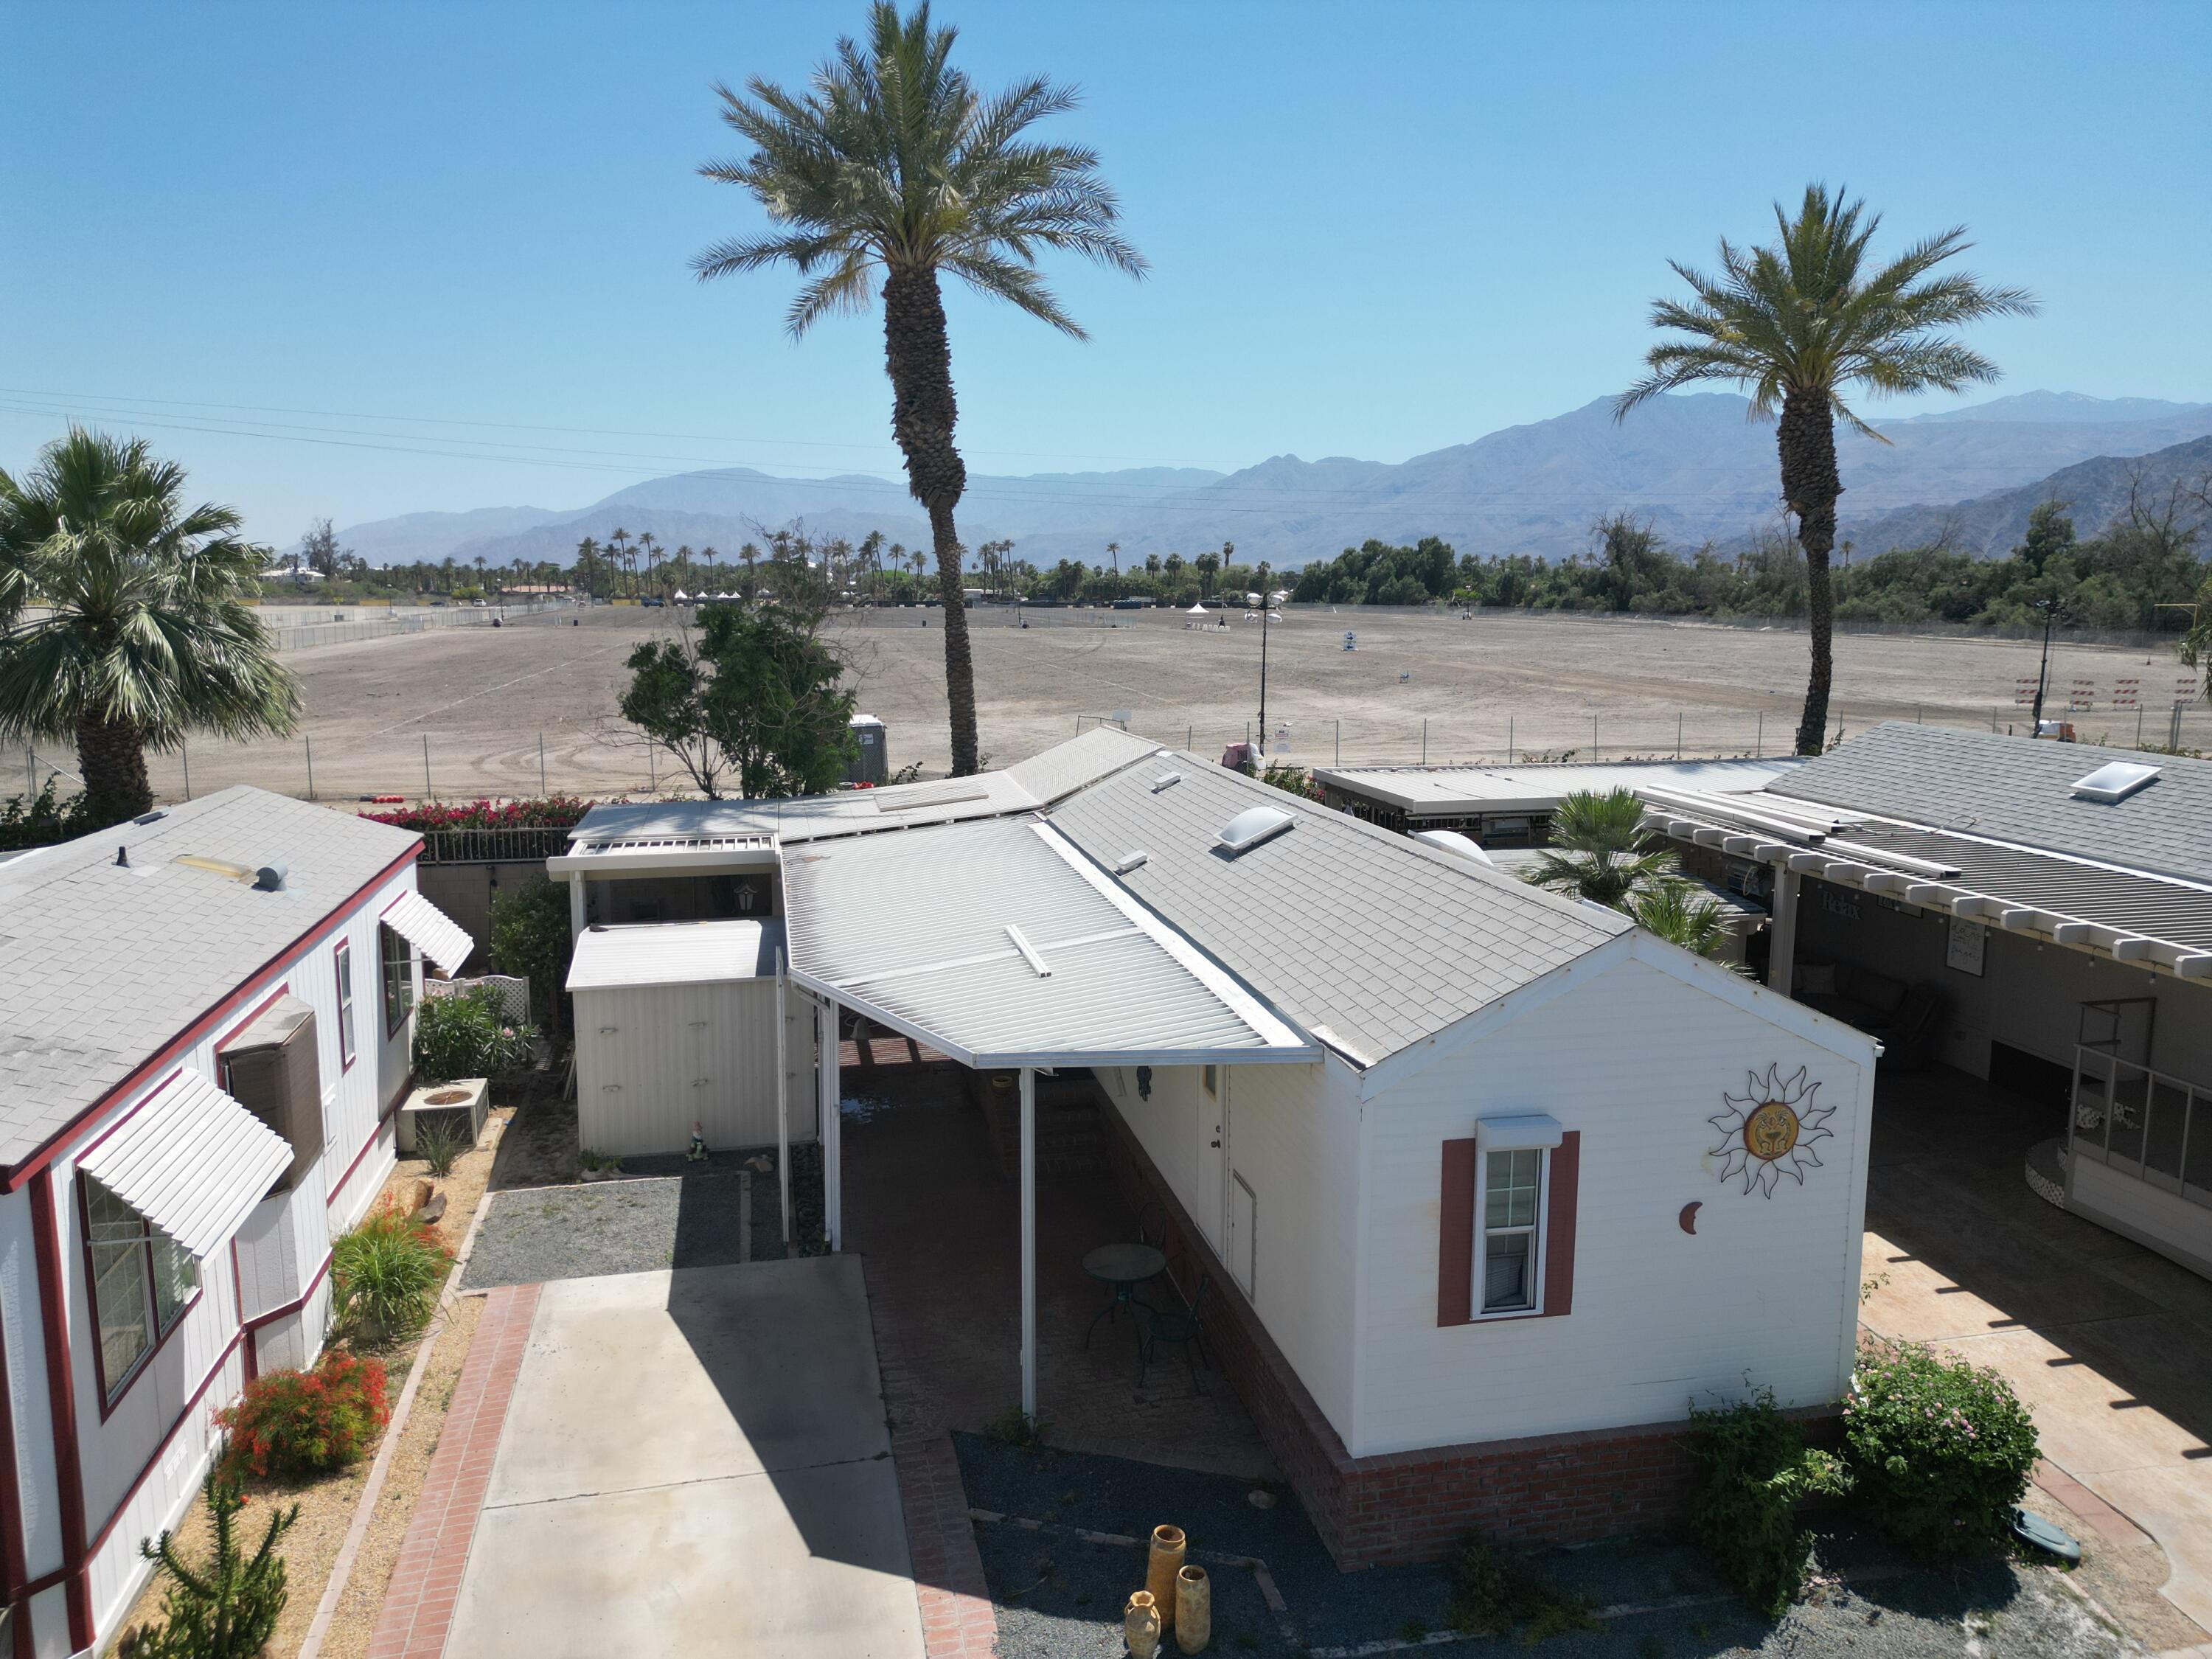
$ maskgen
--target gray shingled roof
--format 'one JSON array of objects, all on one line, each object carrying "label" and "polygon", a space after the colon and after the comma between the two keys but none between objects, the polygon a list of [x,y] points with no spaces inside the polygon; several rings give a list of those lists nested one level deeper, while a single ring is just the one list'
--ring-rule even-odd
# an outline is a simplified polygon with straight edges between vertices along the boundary
[{"label": "gray shingled roof", "polygon": [[[1109,870],[1127,854],[1142,849],[1147,861],[1118,878],[1123,886],[1308,1030],[1362,1065],[1373,1065],[1632,928],[1626,917],[1568,902],[1307,800],[1298,799],[1190,753],[1133,768],[1079,793],[1046,816],[1076,844]],[[1231,860],[1217,853],[1215,834],[1237,812],[1265,803],[1297,812],[1295,827]],[[1170,769],[1182,774],[1178,783],[1155,792],[1153,780]]]},{"label": "gray shingled roof", "polygon": [[[414,833],[242,786],[169,809],[154,823],[123,825],[0,865],[0,1166],[19,1163],[273,957],[277,957],[419,839]],[[260,892],[222,875],[174,863],[185,854],[251,866],[283,862],[289,870],[283,891]],[[115,865],[118,847],[129,848],[129,867]],[[357,963],[356,988],[375,983]]]},{"label": "gray shingled roof", "polygon": [[[2212,762],[1891,721],[1879,726],[1770,784],[1771,793],[2106,861],[2195,881],[2212,881]],[[2158,765],[2160,777],[2124,801],[2109,805],[2076,799],[2069,792],[2074,781],[2115,760]]]}]

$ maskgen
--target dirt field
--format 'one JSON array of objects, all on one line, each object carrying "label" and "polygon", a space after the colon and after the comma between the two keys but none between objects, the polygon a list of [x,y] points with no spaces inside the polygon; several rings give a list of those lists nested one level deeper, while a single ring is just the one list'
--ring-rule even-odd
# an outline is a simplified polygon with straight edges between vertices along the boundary
[{"label": "dirt field", "polygon": [[[1293,610],[1268,632],[1267,710],[1273,751],[1304,764],[1499,760],[1573,750],[1585,757],[1684,753],[1732,754],[1788,749],[1803,684],[1807,641],[1801,632],[1596,618]],[[167,799],[199,793],[240,781],[304,796],[337,800],[381,793],[449,799],[539,791],[554,791],[641,793],[670,778],[613,713],[629,650],[675,623],[672,612],[605,608],[566,617],[328,646],[287,653],[306,690],[305,735],[284,744],[194,747],[155,761],[155,789]],[[972,612],[984,751],[1006,764],[1119,712],[1142,734],[1209,751],[1244,737],[1258,710],[1261,629],[1233,612],[1228,628],[1197,627],[1177,612],[1042,611],[1020,629],[1004,611]],[[1838,639],[1835,726],[1850,734],[1885,718],[1975,726],[2024,723],[2039,652],[2035,643],[1850,634]],[[939,615],[920,610],[855,613],[831,624],[855,661],[862,708],[888,722],[893,765],[947,766]],[[2052,714],[2079,689],[2093,707],[2071,714],[2085,740],[2137,741],[2139,711],[2115,701],[2139,681],[2142,738],[2160,742],[2184,670],[2168,653],[2061,643],[2052,653]],[[2185,742],[2212,747],[2212,711],[2197,702],[2185,720]],[[1345,629],[1357,629],[1358,650],[1342,649]]]}]

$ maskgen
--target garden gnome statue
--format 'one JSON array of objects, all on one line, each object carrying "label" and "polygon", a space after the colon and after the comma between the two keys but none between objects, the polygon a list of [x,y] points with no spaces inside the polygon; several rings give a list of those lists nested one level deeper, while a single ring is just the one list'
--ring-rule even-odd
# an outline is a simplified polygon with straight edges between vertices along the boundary
[{"label": "garden gnome statue", "polygon": [[1125,1609],[1124,1622],[1125,1640],[1132,1659],[1154,1659],[1159,1650],[1161,1639],[1160,1613],[1152,1592],[1141,1589],[1133,1593]]},{"label": "garden gnome statue", "polygon": [[1154,1528],[1151,1540],[1146,1587],[1153,1598],[1164,1632],[1173,1630],[1176,1571],[1183,1564],[1187,1548],[1186,1534],[1178,1527],[1164,1524]]},{"label": "garden gnome statue", "polygon": [[686,1157],[689,1161],[702,1162],[708,1160],[708,1150],[703,1136],[702,1125],[696,1120]]}]

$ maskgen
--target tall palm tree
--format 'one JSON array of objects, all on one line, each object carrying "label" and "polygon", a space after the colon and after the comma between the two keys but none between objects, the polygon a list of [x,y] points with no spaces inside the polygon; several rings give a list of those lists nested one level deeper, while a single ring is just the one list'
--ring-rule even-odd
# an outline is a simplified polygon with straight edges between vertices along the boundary
[{"label": "tall palm tree", "polygon": [[0,471],[0,731],[17,739],[75,740],[85,789],[106,823],[147,811],[152,800],[144,751],[173,747],[191,732],[240,739],[289,733],[300,714],[299,690],[252,605],[270,550],[240,538],[240,515],[229,507],[185,504],[183,469],[153,458],[143,441],[125,441],[71,427],[19,482]]},{"label": "tall palm tree", "polygon": [[1633,888],[1673,872],[1675,860],[1662,838],[1643,828],[1644,805],[1633,792],[1620,787],[1606,793],[1582,790],[1563,796],[1553,814],[1548,848],[1526,877],[1530,883],[1612,908],[1621,908]]},{"label": "tall palm tree", "polygon": [[1996,365],[1957,342],[1953,329],[1985,316],[2034,314],[2038,303],[2025,289],[1987,287],[1966,273],[1930,274],[1971,246],[1961,226],[1916,243],[1881,269],[1869,270],[1865,252],[1881,219],[1818,183],[1808,185],[1794,219],[1775,204],[1779,239],[1774,246],[1746,249],[1721,240],[1717,277],[1670,260],[1692,297],[1653,302],[1650,324],[1688,337],[1653,346],[1645,357],[1649,373],[1615,402],[1616,420],[1655,395],[1697,382],[1725,382],[1747,390],[1753,418],[1780,417],[1778,434],[1783,499],[1807,558],[1811,669],[1796,747],[1801,755],[1822,750],[1832,674],[1832,594],[1829,570],[1841,486],[1834,446],[1834,422],[1886,443],[1844,401],[1845,391],[1860,386],[1874,396],[1957,390],[1999,378]]},{"label": "tall palm tree", "polygon": [[930,519],[942,603],[953,774],[966,775],[978,767],[974,673],[963,599],[962,550],[953,516],[967,479],[954,440],[957,410],[939,276],[948,273],[1080,339],[1083,333],[1035,270],[1039,249],[1070,251],[1138,276],[1146,261],[1117,231],[1118,205],[1088,148],[1039,143],[1024,136],[1037,121],[1074,107],[1075,94],[1040,76],[987,98],[950,62],[956,31],[932,27],[927,0],[902,19],[894,0],[873,0],[866,45],[844,38],[800,94],[756,76],[741,94],[720,87],[723,118],[753,149],[744,160],[708,162],[703,175],[745,188],[767,209],[775,228],[765,235],[731,239],[707,249],[694,264],[702,280],[789,263],[805,280],[787,314],[794,337],[826,313],[869,309],[880,282],[894,426],[912,492]]}]

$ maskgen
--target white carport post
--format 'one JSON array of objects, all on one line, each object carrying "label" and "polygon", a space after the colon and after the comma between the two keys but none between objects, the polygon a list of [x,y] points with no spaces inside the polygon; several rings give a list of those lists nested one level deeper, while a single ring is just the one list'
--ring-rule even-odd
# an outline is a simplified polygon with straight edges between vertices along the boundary
[{"label": "white carport post", "polygon": [[586,908],[585,878],[580,872],[572,872],[566,877],[569,892],[569,912],[573,940],[579,938],[586,927]]},{"label": "white carport post", "polygon": [[1036,1068],[1025,1066],[1019,1072],[1020,1243],[1022,1315],[1022,1410],[1032,1424],[1037,1417],[1036,1255]]},{"label": "white carport post", "polygon": [[1798,905],[1802,877],[1797,872],[1783,867],[1775,871],[1770,957],[1767,981],[1768,987],[1788,997],[1791,994]]},{"label": "white carport post", "polygon": [[778,1145],[777,1162],[782,1241],[787,1251],[793,1239],[789,1168],[789,1079],[787,1052],[788,1017],[787,978],[784,950],[779,945],[775,954],[775,1060],[777,1084]]},{"label": "white carport post", "polygon": [[818,1133],[822,1149],[824,1202],[824,1227],[830,1248],[833,1252],[842,1249],[842,1126],[840,1074],[839,1004],[825,1000],[818,1007],[819,1089]]}]

